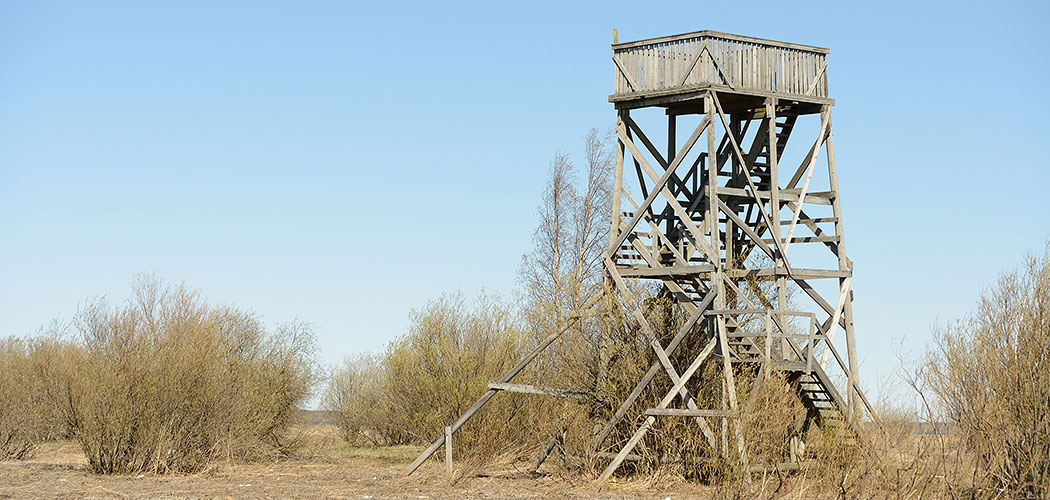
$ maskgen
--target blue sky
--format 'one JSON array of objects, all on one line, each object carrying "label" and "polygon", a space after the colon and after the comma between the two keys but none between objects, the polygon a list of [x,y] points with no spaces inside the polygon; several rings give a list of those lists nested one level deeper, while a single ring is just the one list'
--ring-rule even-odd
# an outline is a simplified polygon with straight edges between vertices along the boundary
[{"label": "blue sky", "polygon": [[855,262],[856,324],[866,383],[872,386],[895,370],[894,341],[914,351],[926,344],[932,326],[970,311],[981,288],[1050,238],[1047,196],[1050,168],[1044,146],[1050,129],[1040,94],[1049,78],[1050,8],[1042,2],[807,4],[762,3],[522,2],[512,3],[254,2],[3,2],[0,15],[0,335],[27,335],[56,318],[68,319],[81,301],[92,296],[127,297],[130,278],[143,270],[200,288],[209,298],[257,311],[271,324],[299,318],[315,324],[326,362],[357,351],[378,351],[407,325],[407,311],[448,290],[512,292],[522,252],[528,249],[549,159],[560,148],[579,158],[587,129],[612,125],[612,28],[627,40],[708,29],[829,47],[837,158],[850,255]]}]

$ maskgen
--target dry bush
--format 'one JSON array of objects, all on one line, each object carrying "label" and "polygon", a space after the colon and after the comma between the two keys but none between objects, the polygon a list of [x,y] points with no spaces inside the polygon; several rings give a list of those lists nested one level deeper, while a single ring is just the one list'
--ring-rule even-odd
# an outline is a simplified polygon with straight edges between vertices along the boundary
[{"label": "dry bush", "polygon": [[[521,358],[528,342],[511,307],[497,299],[481,294],[470,306],[461,294],[449,294],[429,303],[424,309],[413,312],[409,332],[391,344],[384,356],[384,390],[388,399],[391,419],[417,443],[429,442],[444,426],[449,425],[465,412],[487,388],[488,382],[497,380]],[[520,398],[511,396],[494,399],[455,434],[463,452],[492,455],[499,452],[491,446],[510,442],[505,435],[516,425],[522,425],[527,417],[519,408]]]},{"label": "dry bush", "polygon": [[36,445],[41,442],[64,436],[67,432],[65,421],[48,399],[48,387],[42,374],[56,369],[64,352],[72,348],[53,339],[29,339],[7,338],[0,340],[0,459],[22,459],[30,457]]},{"label": "dry bush", "polygon": [[[450,425],[485,392],[490,381],[496,381],[521,358],[529,342],[512,307],[498,298],[481,294],[470,304],[461,293],[443,295],[412,314],[409,331],[391,343],[383,354],[375,358],[351,358],[331,376],[324,400],[326,409],[333,411],[346,439],[364,439],[375,444],[428,444],[445,426]],[[457,454],[470,457],[493,457],[507,451],[506,445],[513,445],[515,440],[507,437],[529,421],[519,395],[503,395],[491,402],[455,434]]]},{"label": "dry bush", "polygon": [[1028,257],[1021,271],[1001,275],[995,287],[985,290],[973,315],[937,331],[936,341],[924,364],[902,363],[904,380],[918,401],[918,408],[882,407],[878,427],[869,426],[846,446],[840,437],[828,436],[814,442],[814,453],[820,460],[818,470],[808,480],[813,491],[836,492],[851,496],[894,496],[906,498],[1045,498],[1050,490],[1050,426],[1044,416],[1050,411],[1050,375],[1045,368],[1050,357],[1050,244],[1041,257]]},{"label": "dry bush", "polygon": [[770,466],[791,460],[789,442],[791,438],[802,435],[806,412],[797,393],[791,385],[783,372],[772,371],[766,376],[737,376],[739,424],[742,432],[748,463]]},{"label": "dry bush", "polygon": [[211,306],[196,292],[181,286],[169,286],[149,276],[138,278],[133,287],[135,300],[114,308],[101,299],[83,306],[75,317],[76,343],[81,351],[75,365],[52,375],[54,387],[49,396],[68,422],[92,469],[96,473],[171,472],[195,472],[218,458],[251,459],[287,452],[287,425],[296,407],[308,396],[314,380],[314,342],[310,328],[296,322],[267,334],[256,316],[227,306]]},{"label": "dry bush", "polygon": [[1044,498],[1050,495],[1050,390],[1050,263],[1050,242],[1042,256],[1028,256],[1021,271],[1001,275],[996,286],[984,291],[975,314],[940,331],[925,371],[925,379],[945,416],[956,424],[963,445],[974,454],[973,472],[974,488],[1018,498]]},{"label": "dry bush", "polygon": [[328,384],[322,398],[322,407],[332,415],[343,439],[350,442],[363,442],[378,446],[412,442],[412,437],[398,426],[398,419],[393,417],[385,389],[384,369],[381,357],[364,355],[346,358],[342,364],[334,369],[329,377]]}]

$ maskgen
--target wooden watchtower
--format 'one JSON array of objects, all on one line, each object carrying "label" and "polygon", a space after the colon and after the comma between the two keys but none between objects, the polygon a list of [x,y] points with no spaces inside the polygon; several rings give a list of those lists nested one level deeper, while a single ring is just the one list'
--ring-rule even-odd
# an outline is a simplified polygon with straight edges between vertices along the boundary
[{"label": "wooden watchtower", "polygon": [[[657,407],[646,410],[647,417],[600,476],[608,479],[657,418],[693,417],[714,448],[735,440],[744,453],[739,430],[731,424],[738,403],[735,374],[750,365],[765,373],[773,369],[784,370],[812,420],[855,419],[868,404],[857,384],[858,367],[851,302],[852,263],[847,256],[835,161],[827,77],[828,49],[708,31],[613,44],[614,92],[609,98],[619,114],[615,126],[618,143],[609,245],[605,258],[605,273],[650,339],[657,360],[597,437],[600,443],[628,412],[636,396],[662,371],[674,385]],[[666,295],[688,312],[688,320],[666,346],[658,343],[642,307],[631,303],[628,280],[659,280]],[[721,386],[722,403],[714,408],[700,408],[685,384]],[[669,357],[688,335],[701,335],[703,350],[688,355],[689,366],[673,367]],[[720,365],[719,381],[692,378],[704,362]],[[845,331],[845,357],[832,342],[838,329]],[[643,130],[636,116],[648,113],[650,130]],[[833,384],[835,375],[845,379],[845,386]]]},{"label": "wooden watchtower", "polygon": [[[737,377],[744,372],[762,379],[773,370],[782,371],[806,408],[809,422],[845,421],[856,423],[870,406],[857,384],[858,365],[852,314],[852,261],[847,257],[836,170],[827,79],[828,49],[708,31],[613,44],[614,92],[609,99],[619,113],[614,128],[618,138],[609,244],[602,256],[610,292],[617,294],[647,337],[656,360],[594,437],[597,456],[612,458],[599,479],[612,475],[659,418],[690,418],[717,453],[727,454],[732,441],[746,462],[737,409]],[[450,469],[452,434],[501,391],[574,398],[575,392],[513,383],[513,379],[573,325],[574,318],[549,335],[489,389],[406,469],[409,474],[444,445]],[[642,304],[637,304],[630,281],[649,280],[660,284],[661,293],[689,315],[667,344],[662,343]],[[639,419],[624,418],[631,412],[643,422],[615,455],[600,453],[613,429]],[[636,401],[657,376],[668,376],[671,387],[655,408],[634,408]],[[720,394],[713,407],[701,407],[694,393]],[[706,362],[718,366],[716,377],[698,375]],[[845,356],[833,341],[839,329],[844,335]],[[672,359],[690,361],[686,366],[674,366]]]}]

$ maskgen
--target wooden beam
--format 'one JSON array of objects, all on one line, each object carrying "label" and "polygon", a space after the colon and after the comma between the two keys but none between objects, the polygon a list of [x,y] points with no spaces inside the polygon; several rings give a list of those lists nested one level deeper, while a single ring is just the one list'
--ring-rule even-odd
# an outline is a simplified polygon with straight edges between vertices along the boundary
[{"label": "wooden beam", "polygon": [[567,390],[547,388],[529,385],[517,384],[501,382],[489,382],[488,388],[494,390],[530,394],[543,395],[570,398],[582,399],[591,398],[592,395],[582,392]]},{"label": "wooden beam", "polygon": [[[715,261],[719,260],[717,252],[704,242],[696,226],[692,221],[689,215],[669,190],[666,185],[671,175],[681,160],[681,156],[675,160],[662,177],[657,175],[634,144],[626,135],[622,121],[616,126],[616,131],[625,145],[637,161],[650,177],[657,181],[657,185],[642,204],[629,224],[627,229],[611,242],[608,250],[609,254],[613,254],[626,237],[626,233],[631,231],[641,217],[640,212],[650,207],[657,194],[663,194],[668,205],[672,206],[680,221],[687,229],[694,239],[694,243],[705,253],[710,260]],[[709,126],[710,120],[705,119],[696,130],[684,147],[686,150],[691,147],[702,131]]]},{"label": "wooden beam", "polygon": [[[613,416],[605,425],[595,438],[594,443],[595,450],[601,444],[630,407],[660,370],[662,366],[661,362],[657,360],[651,364],[650,368],[615,412]],[[689,331],[714,299],[716,291],[709,291],[702,301],[698,304],[689,317],[669,343],[664,349],[667,354],[671,356]]]},{"label": "wooden beam", "polygon": [[[841,280],[840,293],[838,299],[832,318],[831,325],[828,332],[826,332],[826,343],[830,345],[833,342],[841,314],[843,308],[851,291],[850,286],[852,277],[848,276]],[[830,353],[830,349],[826,349],[823,354],[820,362],[821,368],[825,368],[829,360]]]},{"label": "wooden beam", "polygon": [[450,476],[453,472],[453,447],[452,449],[453,432],[451,426],[445,426],[444,431],[445,441],[444,445],[445,449],[445,459],[446,471]]},{"label": "wooden beam", "polygon": [[799,198],[797,209],[795,211],[785,239],[784,250],[786,252],[790,245],[793,232],[796,225],[800,217],[801,212],[812,176],[813,170],[820,148],[824,143],[830,120],[830,108],[825,106],[821,112],[821,122],[820,131],[816,142],[811,149],[806,161],[807,164],[805,178]]},{"label": "wooden beam", "polygon": [[[509,382],[518,374],[552,343],[576,323],[581,316],[573,316],[562,323],[561,328],[556,330],[545,338],[516,365],[501,378],[498,382]],[[491,399],[499,391],[489,389],[462,415],[451,426],[452,433],[456,431]],[[419,468],[425,460],[431,457],[444,442],[444,434],[441,435],[415,460],[405,469],[405,476],[409,475]],[[603,295],[599,293],[592,296],[585,302],[581,310],[589,310],[598,300]]]},{"label": "wooden beam", "polygon": [[612,57],[615,65],[624,77],[626,81],[631,88],[636,91],[643,90],[636,82],[630,73],[623,65],[615,53]]},{"label": "wooden beam", "polygon": [[648,268],[618,268],[621,275],[627,278],[649,278],[679,276],[689,276],[709,273],[713,271],[714,267],[710,265],[678,265],[676,266],[663,266]]},{"label": "wooden beam", "polygon": [[699,409],[695,410],[691,409],[678,409],[656,408],[650,408],[645,411],[645,415],[658,416],[700,417],[718,417],[722,418],[730,416],[729,412],[721,410],[717,410]]},{"label": "wooden beam", "polygon": [[[762,217],[766,222],[767,227],[773,235],[775,226],[779,231],[779,224],[775,225],[770,216],[766,211],[763,203],[758,196],[758,191],[751,178],[751,166],[745,163],[743,156],[721,107],[720,103],[715,92],[711,92],[710,95],[719,116],[726,130],[732,145],[732,150],[741,164],[746,171],[744,177],[750,189]],[[785,253],[780,243],[776,240],[775,245],[777,249],[782,255]],[[784,265],[790,269],[789,263],[785,260]]]},{"label": "wooden beam", "polygon": [[[663,398],[657,408],[666,408],[673,399],[675,399],[686,383],[700,367],[713,350],[717,339],[716,335],[706,346]],[[598,478],[598,482],[604,482],[610,477],[642,438],[655,421],[655,417],[649,416],[636,431],[621,450]]]}]

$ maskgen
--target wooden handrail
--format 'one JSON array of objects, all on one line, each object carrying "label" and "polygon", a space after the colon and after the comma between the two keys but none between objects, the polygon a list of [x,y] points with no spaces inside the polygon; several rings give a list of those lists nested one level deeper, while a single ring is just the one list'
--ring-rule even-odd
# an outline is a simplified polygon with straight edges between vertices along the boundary
[{"label": "wooden handrail", "polygon": [[613,100],[628,99],[655,94],[664,95],[678,91],[688,92],[707,87],[715,87],[731,91],[766,95],[827,100],[827,57],[829,50],[825,48],[723,33],[710,30],[616,44],[612,46],[615,71]]},{"label": "wooden handrail", "polygon": [[710,30],[703,30],[675,35],[671,35],[621,43],[614,43],[612,46],[614,50],[636,47],[646,45],[656,44],[702,37],[715,37],[738,41],[762,44],[766,45],[827,54],[831,51],[827,48],[779,41],[775,40],[732,34]]}]

